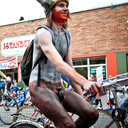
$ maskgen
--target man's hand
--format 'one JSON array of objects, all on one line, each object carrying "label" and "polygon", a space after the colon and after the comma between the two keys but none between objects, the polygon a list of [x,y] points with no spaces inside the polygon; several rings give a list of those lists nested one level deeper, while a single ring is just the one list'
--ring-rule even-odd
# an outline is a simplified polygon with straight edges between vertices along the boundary
[{"label": "man's hand", "polygon": [[89,81],[85,84],[84,84],[83,88],[85,88],[83,89],[91,94],[95,94],[99,92],[100,89],[103,94],[104,92],[103,86],[99,84],[96,82],[91,82]]}]

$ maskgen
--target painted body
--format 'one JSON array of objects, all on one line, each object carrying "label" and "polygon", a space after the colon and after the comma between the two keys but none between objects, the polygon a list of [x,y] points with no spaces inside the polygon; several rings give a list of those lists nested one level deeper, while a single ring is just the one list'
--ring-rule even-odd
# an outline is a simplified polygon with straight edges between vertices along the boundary
[{"label": "painted body", "polygon": [[[98,88],[100,88],[103,93],[103,89],[102,86],[97,83],[91,82],[85,79],[84,77],[77,73],[73,67],[71,58],[70,47],[70,45],[67,51],[67,46],[65,42],[67,38],[63,35],[64,23],[66,22],[68,15],[68,3],[64,0],[59,0],[59,2],[57,1],[55,5],[49,12],[47,15],[47,23],[49,20],[48,18],[51,13],[58,16],[55,20],[55,16],[52,20],[52,26],[50,26],[54,33],[54,35],[58,35],[59,36],[55,36],[55,46],[53,45],[52,40],[51,34],[45,29],[43,28],[37,31],[36,37],[35,39],[37,43],[35,46],[36,50],[34,56],[35,56],[35,60],[37,59],[41,51],[42,50],[49,60],[47,61],[48,65],[44,67],[45,66],[42,66],[41,71],[41,77],[40,86],[37,86],[37,73],[36,69],[32,72],[30,80],[30,91],[31,97],[33,104],[37,107],[50,119],[59,127],[62,128],[87,128],[93,124],[94,124],[98,117],[98,111],[92,106],[82,97],[83,95],[81,88],[81,86],[87,91],[93,94],[98,92]],[[66,90],[65,89],[62,85],[61,80],[61,74],[62,74],[67,77],[70,81],[74,89],[74,91]],[[80,117],[74,122],[67,112],[71,112],[76,114]],[[59,92],[63,92],[64,96],[62,100],[62,102],[60,102],[60,97],[58,96]],[[49,77],[44,76],[45,73]],[[65,62],[64,59],[64,55],[65,57]],[[42,65],[44,64],[42,61]]]}]

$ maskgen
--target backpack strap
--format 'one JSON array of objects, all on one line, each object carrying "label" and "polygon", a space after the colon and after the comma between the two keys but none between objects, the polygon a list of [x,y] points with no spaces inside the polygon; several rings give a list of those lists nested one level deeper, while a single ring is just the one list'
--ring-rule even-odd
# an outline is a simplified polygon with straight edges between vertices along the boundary
[{"label": "backpack strap", "polygon": [[41,70],[41,64],[39,62],[38,69],[38,75],[37,82],[37,86],[41,85],[40,84],[40,78],[41,72],[40,74]]},{"label": "backpack strap", "polygon": [[65,33],[67,41],[68,46],[69,48],[70,42],[70,34],[68,30],[64,29],[63,29]]},{"label": "backpack strap", "polygon": [[45,25],[43,25],[38,28],[37,29],[37,30],[43,28],[44,28],[50,32],[52,36],[52,41],[55,46],[54,37],[54,35],[52,30],[48,27]]},{"label": "backpack strap", "polygon": [[[68,30],[64,29],[62,30],[64,30],[67,42],[67,52],[69,47],[70,45],[70,35]],[[65,61],[65,57],[67,56],[64,56],[63,60]]]}]

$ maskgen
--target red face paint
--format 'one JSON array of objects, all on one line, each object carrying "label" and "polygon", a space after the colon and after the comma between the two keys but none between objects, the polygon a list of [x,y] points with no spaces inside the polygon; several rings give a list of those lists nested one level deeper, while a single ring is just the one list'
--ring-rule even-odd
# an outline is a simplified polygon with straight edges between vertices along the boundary
[{"label": "red face paint", "polygon": [[67,15],[62,15],[61,13],[63,12],[58,12],[55,10],[54,9],[53,15],[53,19],[52,20],[56,23],[57,23],[62,26],[64,21],[68,20],[67,19]]}]

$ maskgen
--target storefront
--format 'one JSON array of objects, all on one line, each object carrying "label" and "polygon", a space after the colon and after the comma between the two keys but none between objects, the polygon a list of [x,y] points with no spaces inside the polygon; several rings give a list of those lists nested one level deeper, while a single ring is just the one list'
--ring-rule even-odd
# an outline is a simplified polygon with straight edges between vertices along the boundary
[{"label": "storefront", "polygon": [[117,74],[117,70],[116,66],[117,68],[116,57],[116,53],[105,53],[107,54],[102,54],[88,55],[78,56],[74,56],[72,57],[73,61],[73,65],[76,70],[77,71],[81,74],[86,78],[88,79],[90,78],[90,74],[94,74],[95,76],[96,78],[97,76],[97,68],[100,67],[102,68],[102,72],[103,78],[104,79],[108,78],[111,74],[111,76],[116,76]]},{"label": "storefront", "polygon": [[103,77],[105,80],[106,76],[106,57],[93,57],[91,58],[87,58],[77,59],[73,59],[73,65],[77,72],[78,72],[84,76],[84,77],[88,79],[90,75],[90,74],[94,74],[95,78],[96,76],[96,74],[97,68],[101,66],[103,69]]},{"label": "storefront", "polygon": [[1,72],[5,74],[5,76],[10,76],[12,80],[13,78],[13,80],[16,79],[17,80],[18,79],[17,75],[18,77],[17,70],[18,68],[17,57],[9,57],[11,58],[1,59],[0,62],[0,70],[3,71]]},{"label": "storefront", "polygon": [[[128,52],[119,52],[117,53],[112,53],[100,54],[88,55],[72,56],[73,61],[73,65],[77,72],[78,72],[86,78],[88,79],[90,78],[90,74],[94,74],[96,78],[97,76],[97,71],[98,67],[101,67],[102,69],[102,73],[103,79],[109,78],[110,74],[111,76],[115,76],[118,74],[124,73],[124,72],[128,71]],[[10,38],[6,38],[1,41],[1,56],[6,57],[6,59],[1,59],[0,62],[0,70],[7,76],[11,76],[12,79],[17,79],[17,80],[21,77],[20,70],[20,59],[18,62],[17,57],[18,56],[22,56],[26,48],[34,37],[34,35],[24,35],[26,36],[22,36]],[[120,63],[121,61],[122,63]],[[8,57],[10,58],[7,58]],[[122,65],[123,64],[123,67]]]},{"label": "storefront", "polygon": [[0,69],[6,76],[10,76],[14,81],[14,79],[18,80],[20,77],[20,61],[18,61],[18,57],[16,56],[21,56],[23,55],[26,48],[34,37],[34,35],[24,35],[26,36],[21,36],[9,38],[6,38],[1,41],[1,55],[2,57],[6,57],[6,59],[1,59],[0,62]]},{"label": "storefront", "polygon": [[[119,57],[117,59],[117,57],[116,53],[107,53],[105,54],[98,54],[92,55],[74,56],[72,57],[73,61],[73,65],[77,72],[78,72],[86,78],[88,79],[90,78],[90,74],[94,74],[96,78],[97,76],[97,68],[100,67],[102,68],[102,72],[103,78],[104,79],[108,78],[111,74],[111,76],[116,76],[117,74],[117,61]],[[19,79],[20,77],[20,61],[17,61],[17,57],[16,56],[22,56],[26,48],[34,37],[34,35],[24,35],[26,36],[22,36],[16,37],[3,39],[1,42],[1,56],[6,57],[12,57],[7,59],[7,60],[13,58],[15,55],[16,60],[16,65],[14,68],[12,63],[12,68],[10,65],[10,67],[4,64],[0,64],[1,67],[2,65],[2,68],[0,67],[3,72],[6,76],[11,76],[12,79]]]}]

